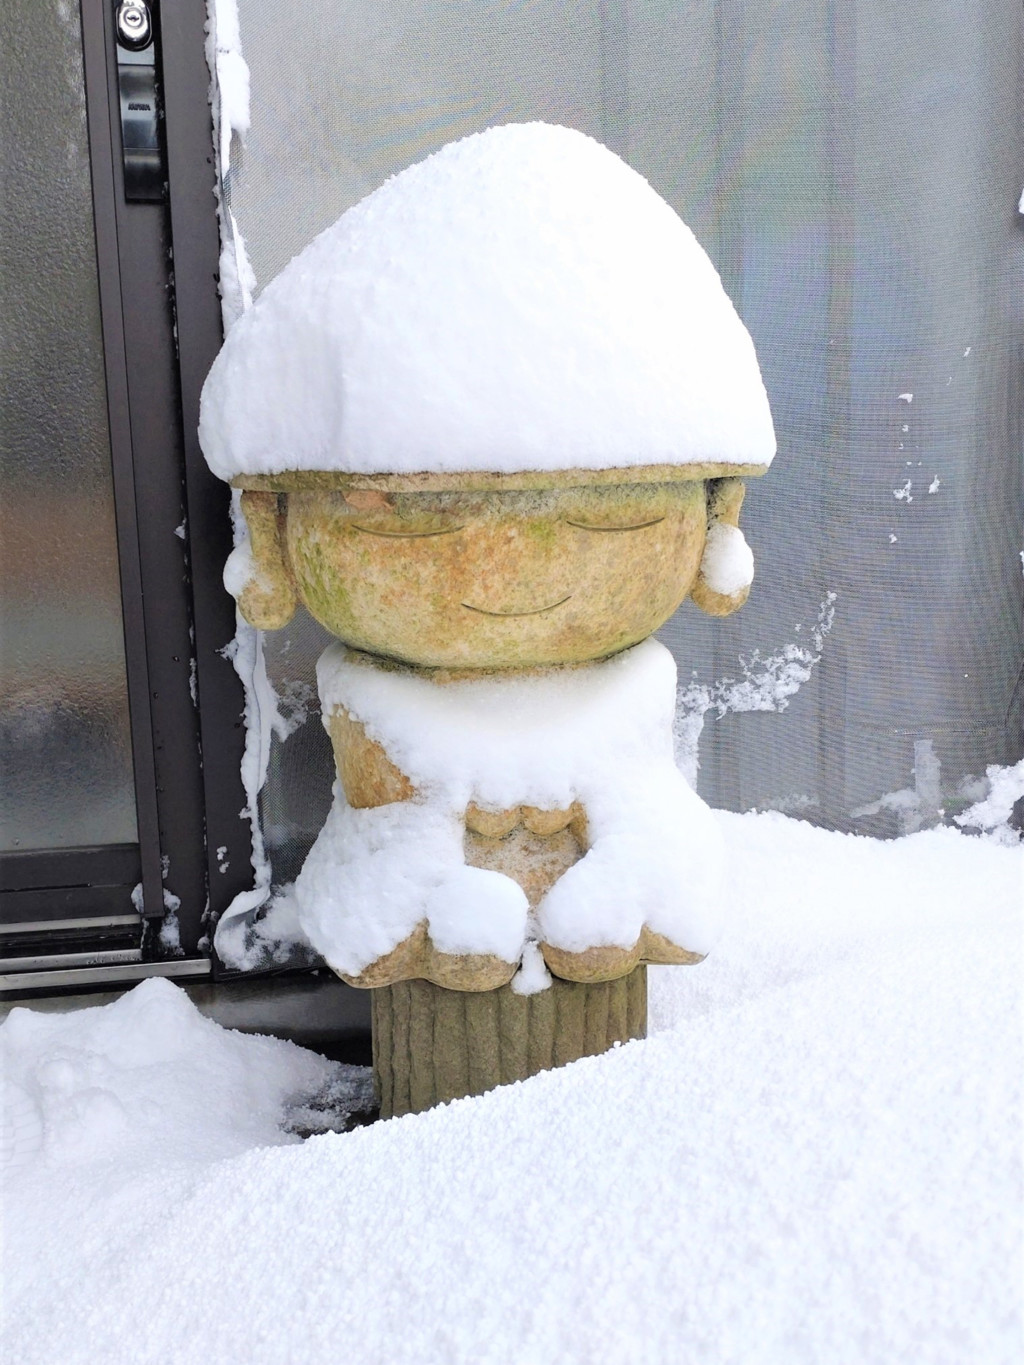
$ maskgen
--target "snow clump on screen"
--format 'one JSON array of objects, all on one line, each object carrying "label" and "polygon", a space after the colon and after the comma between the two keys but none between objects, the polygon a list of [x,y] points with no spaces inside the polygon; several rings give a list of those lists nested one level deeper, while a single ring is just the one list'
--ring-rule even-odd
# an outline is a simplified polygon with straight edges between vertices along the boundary
[{"label": "snow clump on screen", "polygon": [[768,466],[776,448],[771,416],[753,345],[706,254],[677,214],[639,174],[595,140],[567,128],[531,122],[493,128],[454,143],[397,175],[348,211],[292,261],[232,329],[204,387],[200,439],[212,470],[222,478],[310,469],[363,473],[484,470],[499,472],[711,463]]}]

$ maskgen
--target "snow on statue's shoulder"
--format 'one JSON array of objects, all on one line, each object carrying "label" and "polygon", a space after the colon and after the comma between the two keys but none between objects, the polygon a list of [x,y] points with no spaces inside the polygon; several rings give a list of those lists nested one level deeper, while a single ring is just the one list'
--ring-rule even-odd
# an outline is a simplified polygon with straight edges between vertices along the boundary
[{"label": "snow on statue's shoulder", "polygon": [[776,449],[772,422],[754,348],[708,257],[675,212],[640,175],[599,143],[571,129],[534,123],[502,126],[460,140],[395,176],[345,214],[290,263],[232,329],[204,387],[199,435],[210,466],[222,478],[316,469],[364,474],[433,471],[515,471],[704,464],[767,467]]},{"label": "snow on statue's shoulder", "polygon": [[[358,720],[418,789],[414,799],[370,809],[351,809],[339,798],[295,885],[296,902],[304,932],[335,970],[356,976],[427,923],[433,943],[448,953],[492,954],[518,964],[532,931],[525,896],[514,880],[465,865],[465,810],[470,801],[492,811],[519,804],[555,811],[579,801],[587,814],[587,853],[557,880],[537,907],[534,928],[547,946],[574,953],[611,945],[629,951],[646,928],[700,955],[710,951],[720,928],[721,840],[713,817],[675,768],[670,738],[677,670],[666,646],[650,639],[618,656],[571,669],[439,683],[410,672],[399,672],[339,645],[328,647],[317,668],[324,717],[341,708]],[[538,988],[528,957],[524,990]]]}]

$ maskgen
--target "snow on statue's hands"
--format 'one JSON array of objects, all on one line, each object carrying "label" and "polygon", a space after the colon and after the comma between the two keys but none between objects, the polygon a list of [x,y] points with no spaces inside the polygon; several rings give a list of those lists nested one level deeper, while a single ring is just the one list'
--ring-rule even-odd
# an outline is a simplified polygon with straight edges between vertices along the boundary
[{"label": "snow on statue's hands", "polygon": [[203,445],[214,469],[240,487],[249,537],[233,554],[225,579],[252,624],[278,628],[300,602],[339,639],[318,664],[319,691],[339,773],[334,808],[295,885],[304,931],[340,975],[368,987],[420,976],[454,989],[487,990],[509,981],[534,943],[554,976],[591,983],[625,975],[639,962],[697,962],[714,941],[722,859],[715,822],[672,763],[675,662],[650,636],[688,597],[714,616],[738,609],[749,592],[754,564],[738,524],[744,476],[764,472],[775,446],[753,347],[706,257],[678,218],[635,173],[594,142],[566,130],[527,124],[464,140],[386,184],[298,256],[231,332],[204,393]]}]

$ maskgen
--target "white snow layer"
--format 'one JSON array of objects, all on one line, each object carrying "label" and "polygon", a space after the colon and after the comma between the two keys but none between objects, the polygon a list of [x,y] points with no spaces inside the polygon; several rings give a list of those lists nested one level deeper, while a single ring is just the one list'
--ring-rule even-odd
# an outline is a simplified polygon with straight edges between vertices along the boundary
[{"label": "white snow layer", "polygon": [[[278,699],[266,671],[262,632],[250,626],[236,609],[236,635],[222,652],[232,663],[244,687],[245,746],[239,772],[247,801],[238,816],[249,821],[251,836],[251,861],[254,873],[254,887],[238,893],[221,914],[215,927],[214,946],[219,957],[229,966],[242,971],[252,970],[266,960],[267,944],[249,933],[253,913],[270,898],[272,872],[260,822],[259,797],[266,780],[273,736],[282,742],[291,731],[278,706]],[[230,592],[234,576],[240,576],[253,561],[249,531],[240,509],[240,493],[232,492],[232,516],[235,546],[225,565],[224,584]]]},{"label": "white snow layer", "polygon": [[[214,938],[215,949],[226,965],[248,971],[263,961],[262,945],[252,943],[248,928],[253,914],[270,896],[271,870],[259,821],[258,797],[266,776],[272,732],[283,738],[284,729],[264,662],[262,636],[236,612],[236,633],[224,652],[231,660],[244,688],[245,747],[240,769],[247,804],[238,817],[250,821],[254,887],[239,893],[219,917]],[[249,71],[242,54],[237,0],[207,0],[206,58],[211,77],[210,100],[214,133],[213,148],[217,173],[216,193],[221,242],[219,274],[223,326],[226,333],[251,305],[255,279],[229,202],[228,181],[233,137],[244,139],[249,127]],[[252,562],[249,532],[240,508],[240,494],[232,496],[232,519],[235,548],[225,567],[225,585],[231,590],[231,573]]]},{"label": "white snow layer", "polygon": [[426,677],[376,666],[341,645],[328,647],[317,666],[323,716],[342,706],[359,721],[418,790],[415,800],[369,809],[350,809],[341,793],[294,886],[302,930],[331,965],[352,976],[395,947],[425,920],[435,946],[449,953],[493,953],[507,961],[518,961],[528,938],[527,899],[518,884],[500,873],[465,866],[463,851],[464,811],[471,801],[491,811],[522,805],[563,811],[579,800],[587,813],[590,848],[553,886],[536,910],[537,928],[546,942],[571,952],[602,945],[634,946],[645,924],[694,952],[708,952],[718,935],[722,853],[715,819],[676,768],[673,751],[676,667],[669,650],[653,639],[604,662],[516,677],[497,676],[438,684]]},{"label": "white snow layer", "polygon": [[231,138],[236,135],[243,140],[250,127],[250,72],[242,53],[237,0],[207,0],[206,49],[207,64],[211,74],[211,103],[214,113],[217,136],[216,149],[219,177],[225,177],[230,169]]},{"label": "white snow layer", "polygon": [[532,122],[496,127],[449,145],[392,178],[347,212],[290,263],[232,328],[204,386],[199,437],[212,470],[221,477],[304,469],[386,472],[555,469],[705,461],[769,464],[775,451],[774,429],[753,345],[706,254],[672,209],[637,172],[596,141],[567,128]]},{"label": "white snow layer", "polygon": [[385,1365],[507,1365],[549,1360],[564,1365],[820,1365],[824,1362],[1015,1365],[1021,1358],[1021,852],[942,828],[886,844],[822,831],[778,815],[716,816],[728,844],[728,934],[701,967],[651,970],[651,1038],[524,1083],[417,1116],[291,1146],[274,1124],[287,1091],[317,1088],[321,1062],[284,1044],[227,1034],[197,1017],[177,988],[151,981],[113,1005],[56,1017],[15,1010],[0,1031],[7,1086],[4,1113],[19,1123],[5,1188],[4,1349],[17,1365],[126,1365],[173,1361],[177,1365],[329,1365],[348,1358]]},{"label": "white snow layer", "polygon": [[207,0],[207,13],[205,54],[211,80],[209,96],[214,133],[214,154],[217,173],[216,197],[221,240],[218,285],[222,303],[222,320],[225,333],[250,305],[256,280],[247,256],[244,242],[230,208],[228,188],[232,141],[237,136],[243,143],[250,126],[250,72],[242,53],[237,0]]}]

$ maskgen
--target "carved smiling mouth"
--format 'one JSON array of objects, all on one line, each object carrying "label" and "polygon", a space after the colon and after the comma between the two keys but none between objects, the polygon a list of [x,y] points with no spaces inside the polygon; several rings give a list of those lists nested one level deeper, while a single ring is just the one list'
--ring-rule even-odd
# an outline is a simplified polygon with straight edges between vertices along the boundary
[{"label": "carved smiling mouth", "polygon": [[508,618],[515,618],[535,615],[551,611],[562,605],[571,599],[572,593],[557,602],[546,606],[525,611],[494,611],[478,607],[468,603],[461,604],[464,608],[477,613],[493,617]]}]

